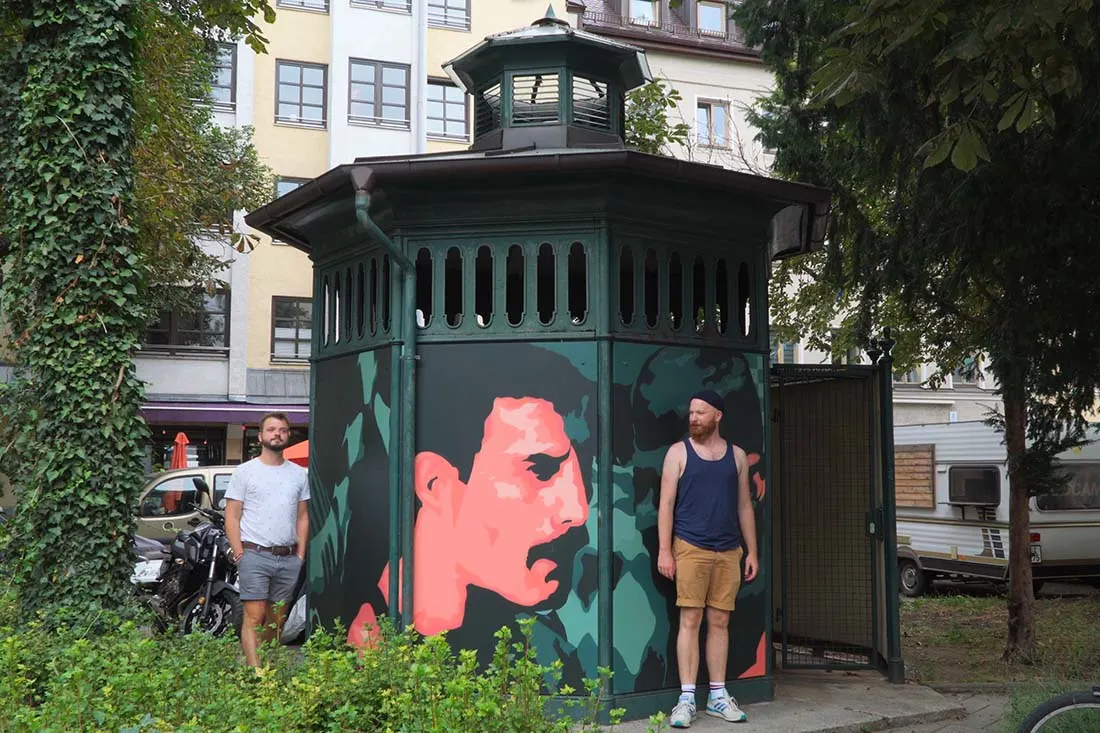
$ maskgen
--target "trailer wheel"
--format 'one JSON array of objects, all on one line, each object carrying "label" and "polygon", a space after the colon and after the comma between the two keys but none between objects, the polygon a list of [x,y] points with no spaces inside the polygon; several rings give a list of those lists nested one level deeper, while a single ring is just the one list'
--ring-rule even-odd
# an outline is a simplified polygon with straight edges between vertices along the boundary
[{"label": "trailer wheel", "polygon": [[918,597],[927,592],[930,582],[930,577],[912,560],[904,559],[899,561],[899,584],[901,593],[908,597]]}]

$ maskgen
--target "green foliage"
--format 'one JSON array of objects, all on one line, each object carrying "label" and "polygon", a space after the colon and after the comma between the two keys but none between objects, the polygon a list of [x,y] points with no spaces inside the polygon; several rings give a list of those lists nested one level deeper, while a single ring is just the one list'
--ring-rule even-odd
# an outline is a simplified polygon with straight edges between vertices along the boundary
[{"label": "green foliage", "polygon": [[141,249],[149,256],[150,306],[156,311],[187,307],[188,290],[172,286],[192,282],[211,292],[226,263],[225,253],[207,253],[198,243],[202,238],[225,237],[241,253],[254,247],[254,236],[232,231],[232,213],[236,210],[250,210],[268,201],[274,188],[273,174],[260,160],[252,142],[252,128],[222,128],[214,122],[211,105],[194,101],[208,98],[217,45],[198,35],[181,19],[185,16],[171,14],[163,3],[141,0],[136,24],[135,135],[135,217]]},{"label": "green foliage", "polygon": [[275,23],[276,13],[272,3],[268,0],[161,0],[160,5],[184,27],[195,29],[196,33],[205,38],[243,38],[256,53],[265,53],[267,39],[261,34],[261,29],[254,19],[262,16],[264,23]]},{"label": "green foliage", "polygon": [[[924,168],[924,144],[960,119],[977,129],[1000,119],[999,105],[976,106],[961,98],[948,114],[926,103],[939,78],[938,61],[944,45],[919,33],[877,58],[875,84],[860,82],[843,104],[820,104],[820,70],[888,29],[853,36],[852,4],[747,0],[736,13],[751,42],[762,44],[764,60],[776,75],[776,91],[762,100],[751,116],[765,144],[776,149],[776,171],[783,176],[825,186],[835,194],[828,240],[822,253],[778,266],[770,288],[781,337],[809,336],[818,346],[862,344],[884,325],[893,325],[900,339],[897,365],[901,370],[927,359],[943,368],[932,383],[976,353],[989,354],[997,381],[1027,394],[1029,414],[1042,429],[1030,437],[1037,439],[1070,424],[1092,407],[1099,376],[1100,331],[1083,318],[1100,299],[1096,280],[1077,276],[1099,264],[1093,222],[1099,205],[1080,183],[1096,176],[1097,74],[1082,74],[1083,92],[1058,98],[1060,126],[1036,125],[1019,134],[996,137],[987,146],[992,161],[966,175],[956,168]],[[1067,59],[1075,68],[1097,70],[1097,55],[1082,52]],[[958,4],[959,14],[993,12],[1001,3]],[[914,8],[913,4],[873,3],[871,10]],[[1073,438],[1042,443],[1044,450],[1072,445]],[[1001,62],[982,57],[987,65],[1012,63],[1010,43]],[[966,31],[951,24],[942,30],[949,34]],[[963,158],[985,155],[964,149]]]},{"label": "green foliage", "polygon": [[132,217],[132,6],[123,0],[108,2],[35,2],[22,9],[22,39],[7,47],[0,76],[5,144],[0,146],[0,188],[9,253],[5,259],[2,304],[22,373],[2,394],[5,436],[0,457],[6,473],[23,489],[14,523],[15,579],[34,606],[72,599],[74,607],[109,604],[126,582],[133,500],[139,483],[145,428],[135,415],[143,390],[134,373],[133,355],[150,314],[140,299],[149,282]]},{"label": "green foliage", "polygon": [[95,617],[99,609],[122,608],[128,593],[134,504],[140,487],[147,429],[138,415],[144,391],[135,374],[134,357],[148,322],[168,300],[169,284],[206,281],[220,263],[204,255],[190,236],[234,206],[250,206],[268,195],[270,188],[245,132],[224,132],[212,125],[210,111],[193,104],[209,87],[213,38],[223,32],[241,33],[262,49],[253,15],[272,12],[267,0],[43,0],[21,0],[0,6],[0,245],[4,252],[1,303],[18,376],[0,393],[0,467],[20,490],[19,506],[11,523],[7,563],[26,609],[51,609],[50,619]]},{"label": "green foliage", "polygon": [[916,55],[928,62],[920,88],[925,104],[943,119],[942,129],[925,141],[918,152],[927,167],[938,165],[949,158],[955,167],[967,171],[989,157],[986,139],[1011,129],[1020,134],[1037,125],[1056,126],[1060,104],[1074,104],[1087,88],[1086,75],[1092,71],[1085,57],[1096,53],[1097,13],[1092,0],[1016,0],[1012,2],[955,2],[947,0],[916,3],[882,2],[853,5],[833,37],[829,56],[813,76],[818,100],[843,105],[864,94],[881,95],[894,81],[887,70],[894,64],[911,64]]},{"label": "green foliage", "polygon": [[670,155],[669,147],[686,144],[690,129],[685,122],[670,124],[668,117],[669,111],[674,110],[681,99],[679,92],[658,79],[630,91],[626,96],[626,145],[643,153]]},{"label": "green foliage", "polygon": [[[316,631],[299,652],[265,647],[266,664],[256,672],[235,661],[239,651],[235,639],[214,639],[201,635],[160,637],[148,635],[131,623],[122,622],[115,632],[87,638],[80,628],[47,629],[37,623],[23,629],[0,628],[0,733],[67,731],[236,731],[286,733],[321,731],[396,731],[439,733],[468,730],[489,733],[565,733],[578,730],[598,730],[599,690],[607,679],[590,681],[588,693],[572,700],[576,711],[554,711],[542,690],[544,680],[561,671],[536,664],[530,640],[531,624],[525,624],[522,638],[514,640],[502,629],[491,666],[479,671],[470,651],[455,656],[443,636],[420,639],[414,632],[398,633],[385,624],[375,646],[358,651],[345,646],[340,635]],[[612,711],[613,723],[621,718],[621,711]]]},{"label": "green foliage", "polygon": [[[1092,30],[1076,32],[1078,20],[1095,30],[1100,10],[1072,2],[1016,3],[873,3],[857,6],[843,0],[746,0],[734,14],[776,76],[776,87],[751,116],[766,146],[777,149],[776,171],[783,176],[828,187],[835,198],[827,241],[821,255],[777,267],[770,288],[781,332],[813,335],[822,342],[863,343],[884,325],[892,325],[900,339],[899,368],[927,359],[942,369],[933,382],[975,354],[987,354],[1005,406],[1004,427],[1014,499],[1010,535],[1012,577],[1009,652],[1032,658],[1035,648],[1027,538],[1026,495],[1056,483],[1048,474],[1055,454],[1080,442],[1100,384],[1100,323],[1088,316],[1100,301],[1100,281],[1086,275],[1100,268],[1096,227],[1100,206],[1091,185],[1100,171],[1100,57],[1092,48]],[[1028,95],[1044,95],[1039,103],[1044,124],[1019,125],[1019,132],[991,135],[1025,86]],[[1050,33],[1065,39],[1056,52],[1049,42]]]}]

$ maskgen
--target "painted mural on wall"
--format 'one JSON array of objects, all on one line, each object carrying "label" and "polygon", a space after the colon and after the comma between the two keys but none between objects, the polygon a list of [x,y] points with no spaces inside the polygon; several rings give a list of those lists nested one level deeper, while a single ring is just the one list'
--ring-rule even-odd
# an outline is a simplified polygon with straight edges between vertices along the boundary
[{"label": "painted mural on wall", "polygon": [[[596,423],[596,344],[561,342],[549,344],[423,344],[419,369],[413,619],[419,632],[430,634],[446,631],[454,647],[476,649],[483,664],[490,659],[497,629],[534,615],[535,641],[542,662],[563,661],[563,681],[579,689],[583,679],[597,674]],[[661,460],[668,445],[686,434],[686,399],[703,385],[721,391],[736,414],[723,420],[732,438],[757,461],[762,447],[761,408],[762,360],[756,373],[743,356],[646,345],[615,344],[614,403],[614,594],[615,690],[622,692],[658,689],[677,685],[674,653],[674,586],[656,573],[656,505]],[[389,578],[388,553],[389,353],[382,350],[317,364],[317,426],[314,431],[314,493],[326,495],[314,508],[310,569],[316,619],[328,627],[336,617],[350,623],[348,640],[361,645],[388,606]],[[758,648],[766,616],[763,582],[743,586],[731,636],[730,676],[763,674]],[[763,497],[762,464],[752,466],[759,493]]]},{"label": "painted mural on wall", "polygon": [[[518,619],[536,616],[536,640],[547,662],[561,658],[566,664],[564,680],[578,686],[585,675],[596,675],[595,607],[574,615],[569,600],[580,589],[594,600],[596,590],[593,501],[595,398],[595,346],[589,342],[558,353],[527,344],[422,345],[418,379],[418,428],[415,476],[417,513],[414,534],[414,624],[424,634],[446,631],[454,647],[477,649],[481,660],[488,663],[499,627],[510,625],[518,634]],[[315,510],[316,531],[310,553],[310,575],[316,620],[329,627],[337,617],[350,624],[349,642],[360,645],[389,604],[388,548],[389,354],[366,353],[318,364],[316,409],[332,432],[325,437],[343,444],[341,451],[314,452],[320,492],[332,498]],[[333,460],[336,467],[321,468],[322,460]]]},{"label": "painted mural on wall", "polygon": [[[687,437],[687,410],[691,395],[703,388],[713,389],[724,397],[727,407],[721,425],[721,435],[747,451],[756,510],[759,552],[765,568],[770,554],[767,526],[763,519],[765,488],[763,453],[763,390],[766,379],[763,356],[732,354],[725,350],[619,343],[614,348],[613,533],[615,551],[613,587],[613,685],[616,692],[641,692],[679,687],[675,653],[675,584],[657,574],[655,565],[658,547],[657,518],[661,468],[668,446]],[[766,620],[770,611],[764,574],[741,586],[731,624],[727,676],[732,679],[762,676],[766,671]],[[705,665],[700,665],[700,674],[705,676]]]},{"label": "painted mural on wall", "polygon": [[[313,423],[309,478],[311,483],[310,517],[312,534],[307,569],[311,590],[311,612],[315,620],[330,628],[336,618],[347,624],[350,608],[357,608],[367,598],[384,606],[385,602],[374,584],[363,583],[358,574],[368,565],[379,571],[385,563],[389,546],[388,506],[390,434],[390,347],[321,361],[314,365],[315,411],[324,418]],[[379,513],[371,515],[372,507],[377,507]]]}]

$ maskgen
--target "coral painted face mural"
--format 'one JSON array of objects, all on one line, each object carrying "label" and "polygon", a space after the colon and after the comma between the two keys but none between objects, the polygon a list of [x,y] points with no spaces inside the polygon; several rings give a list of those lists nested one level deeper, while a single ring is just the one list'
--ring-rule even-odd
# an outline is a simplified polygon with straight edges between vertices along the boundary
[{"label": "coral painted face mural", "polygon": [[[550,577],[559,562],[541,550],[573,528],[583,527],[589,511],[583,471],[561,416],[550,401],[538,398],[498,397],[484,423],[484,437],[465,482],[452,462],[438,453],[424,451],[416,454],[415,479],[420,508],[415,525],[414,626],[426,636],[462,626],[469,585],[484,589],[520,606],[533,607],[547,600],[559,587],[561,581]],[[387,595],[388,582],[380,589]]]},{"label": "coral painted face mural", "polygon": [[[564,682],[580,689],[583,678],[597,676],[597,524],[596,345],[590,342],[544,343],[423,344],[418,377],[413,620],[423,634],[446,632],[454,647],[475,649],[483,663],[489,660],[498,628],[535,616],[535,643],[542,663],[562,660]],[[612,506],[606,512],[614,522],[613,633],[616,692],[655,690],[676,684],[674,586],[656,573],[656,513],[660,463],[667,446],[688,434],[687,398],[702,386],[720,390],[730,406],[724,426],[751,457],[759,498],[763,499],[761,407],[757,376],[745,357],[724,352],[703,356],[698,350],[618,343],[614,346]],[[311,478],[327,500],[315,503],[310,563],[315,619],[329,627],[335,618],[350,620],[348,640],[362,645],[389,604],[389,463],[392,450],[389,398],[390,353],[381,350],[317,363],[316,421]],[[730,677],[763,674],[758,647],[764,631],[763,581],[744,586],[733,622]]]}]

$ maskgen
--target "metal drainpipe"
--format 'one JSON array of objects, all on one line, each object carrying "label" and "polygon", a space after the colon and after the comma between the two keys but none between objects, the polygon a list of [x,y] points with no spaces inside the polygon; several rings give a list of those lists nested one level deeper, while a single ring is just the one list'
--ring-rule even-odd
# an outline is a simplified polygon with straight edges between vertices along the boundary
[{"label": "metal drainpipe", "polygon": [[893,683],[905,683],[905,673],[901,650],[900,626],[899,573],[897,557],[896,498],[894,475],[894,437],[892,391],[892,374],[893,360],[891,351],[896,342],[892,339],[888,326],[878,344],[883,354],[879,362],[881,417],[882,472],[883,476],[882,487],[883,525],[887,621],[887,670],[888,680]]},{"label": "metal drainpipe", "polygon": [[[417,0],[417,36],[416,40],[417,52],[417,63],[415,67],[417,93],[415,102],[416,124],[415,128],[416,134],[415,149],[417,153],[427,153],[427,131],[425,102],[427,95],[428,61],[428,39],[427,35],[428,19],[428,9],[427,0]],[[439,74],[438,67],[435,74]]]},{"label": "metal drainpipe", "polygon": [[[399,591],[397,585],[397,569],[391,566],[389,575],[391,607],[396,594],[400,592],[402,628],[409,626],[413,619],[413,518],[415,489],[414,476],[416,387],[415,383],[418,333],[415,304],[417,283],[414,264],[369,216],[370,194],[373,172],[370,168],[362,167],[351,170],[351,174],[355,188],[355,208],[357,220],[370,236],[384,246],[396,264],[403,271],[402,300],[402,327],[401,380],[402,390],[399,444],[401,448],[400,536],[401,540],[401,586]],[[391,502],[395,499],[391,490]]]}]

